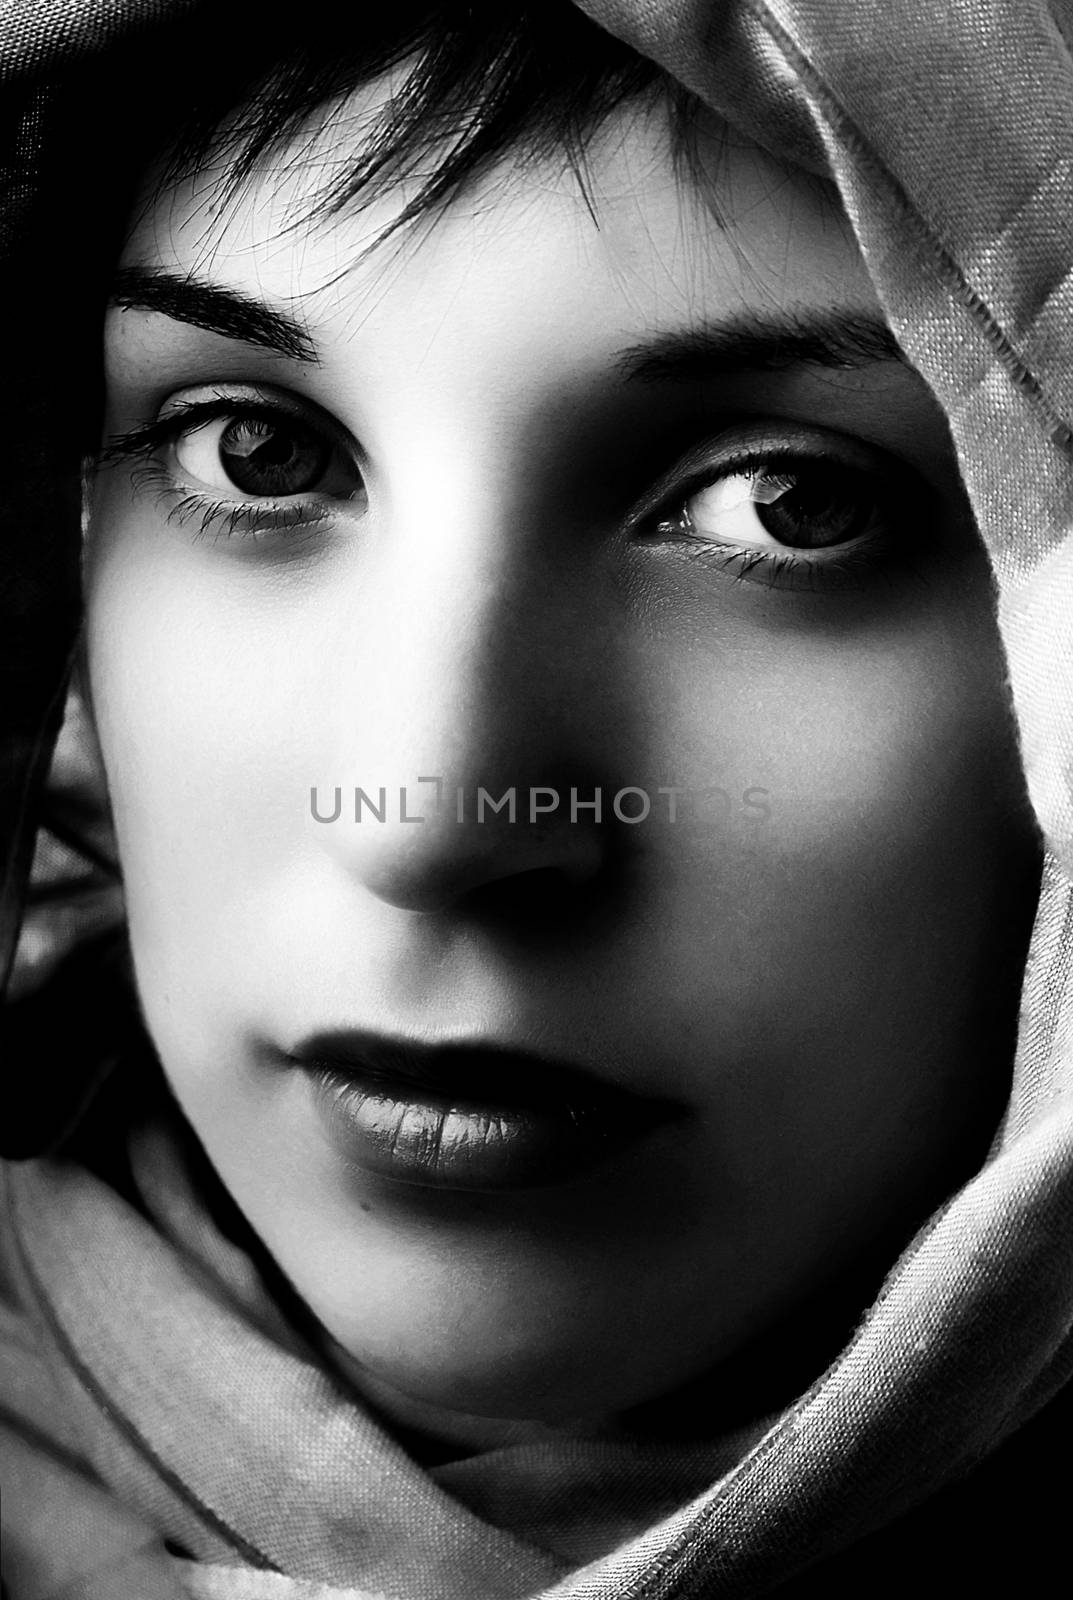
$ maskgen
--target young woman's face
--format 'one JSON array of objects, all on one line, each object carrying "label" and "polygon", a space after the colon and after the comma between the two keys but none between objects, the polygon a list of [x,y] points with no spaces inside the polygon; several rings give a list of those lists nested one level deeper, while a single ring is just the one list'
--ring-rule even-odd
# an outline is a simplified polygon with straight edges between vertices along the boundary
[{"label": "young woman's face", "polygon": [[967,524],[943,417],[919,378],[889,352],[878,306],[848,228],[818,185],[711,131],[709,183],[680,171],[660,108],[619,110],[589,149],[588,196],[558,163],[492,173],[435,222],[364,249],[401,204],[397,194],[317,224],[294,220],[361,131],[348,117],[221,207],[212,172],[161,194],[137,214],[106,339],[110,453],[97,481],[86,563],[91,682],[124,868],[138,984],[148,1026],[176,1094],[228,1188],[297,1289],[373,1393],[459,1413],[556,1420],[614,1415],[703,1373],[894,1247],[982,1154],[1002,1097],[1008,1011],[1003,925],[1030,901],[1020,788],[984,562]]}]

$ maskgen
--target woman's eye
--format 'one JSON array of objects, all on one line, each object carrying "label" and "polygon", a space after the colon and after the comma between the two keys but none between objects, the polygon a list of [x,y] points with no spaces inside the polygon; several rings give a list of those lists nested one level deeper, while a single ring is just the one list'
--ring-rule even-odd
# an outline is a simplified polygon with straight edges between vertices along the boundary
[{"label": "woman's eye", "polygon": [[884,528],[888,520],[884,507],[890,492],[874,476],[846,465],[804,460],[766,463],[729,471],[679,502],[677,517],[660,523],[662,531],[676,530],[692,539],[751,548],[817,551],[841,547]]},{"label": "woman's eye", "polygon": [[344,494],[359,478],[356,468],[346,462],[338,445],[311,425],[284,414],[238,413],[191,425],[177,436],[173,446],[175,463],[184,476],[223,495],[237,491],[242,497],[279,499],[313,493]]},{"label": "woman's eye", "polygon": [[[330,414],[293,395],[207,385],[173,395],[153,420],[106,439],[97,458],[99,466],[127,468],[135,493],[152,491],[157,503],[167,507],[167,521],[183,526],[192,522],[200,534],[265,536],[306,534],[367,513],[368,493],[360,446]],[[300,540],[286,540],[296,549]]]}]

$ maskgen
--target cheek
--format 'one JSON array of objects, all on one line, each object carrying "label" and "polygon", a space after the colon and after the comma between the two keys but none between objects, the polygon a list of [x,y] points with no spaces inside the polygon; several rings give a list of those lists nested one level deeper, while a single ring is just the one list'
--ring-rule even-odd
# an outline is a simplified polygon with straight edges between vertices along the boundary
[{"label": "cheek", "polygon": [[757,627],[751,619],[725,629],[718,648],[665,637],[651,664],[648,681],[661,684],[648,709],[660,767],[686,790],[662,860],[652,859],[649,928],[659,931],[668,1001],[704,1020],[757,1094],[769,1071],[773,1097],[792,1091],[803,1058],[818,1066],[803,1100],[885,1073],[894,1094],[940,1092],[943,1073],[957,1077],[978,1033],[976,1017],[1011,933],[1030,910],[1033,846],[985,573],[975,570],[885,613],[847,605],[837,626],[814,608],[813,626]]},{"label": "cheek", "polygon": [[968,857],[986,875],[985,843],[993,845],[1024,798],[1005,681],[1005,669],[982,562],[962,562],[956,571],[915,593],[828,602],[790,597],[741,596],[745,585],[732,586],[725,613],[700,621],[682,606],[685,623],[650,643],[636,681],[648,685],[644,717],[654,765],[675,776],[686,791],[681,803],[689,851],[721,875],[738,854],[776,859],[785,867],[874,884],[912,867],[913,883],[936,880],[936,896]]},{"label": "cheek", "polygon": [[89,673],[124,874],[126,898],[140,988],[152,1024],[158,1011],[181,1015],[192,1037],[208,1001],[257,970],[257,953],[237,917],[241,909],[257,902],[270,875],[277,874],[309,799],[298,778],[313,770],[307,749],[309,689],[296,674],[294,644],[227,586],[198,584],[189,551],[153,527],[109,516],[106,501],[90,547],[86,576]]}]

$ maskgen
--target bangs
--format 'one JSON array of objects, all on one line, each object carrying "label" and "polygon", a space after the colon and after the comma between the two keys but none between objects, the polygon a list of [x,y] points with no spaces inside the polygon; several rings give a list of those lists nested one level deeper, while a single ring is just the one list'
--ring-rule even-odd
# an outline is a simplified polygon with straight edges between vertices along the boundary
[{"label": "bangs", "polygon": [[194,174],[209,160],[224,164],[223,195],[233,194],[260,162],[277,158],[285,169],[304,159],[301,151],[316,113],[389,73],[393,88],[376,115],[363,129],[345,169],[335,171],[314,200],[313,215],[328,216],[363,200],[372,189],[411,181],[414,193],[386,230],[389,234],[449,202],[463,186],[509,152],[524,161],[560,152],[581,176],[586,143],[600,123],[624,101],[666,84],[670,102],[681,114],[690,98],[655,66],[603,31],[564,0],[519,4],[427,4],[404,0],[390,7],[333,7],[330,24],[319,1],[304,9],[301,39],[295,42],[293,8],[259,11],[253,47],[200,74],[197,95],[172,125],[162,166],[161,188]]}]

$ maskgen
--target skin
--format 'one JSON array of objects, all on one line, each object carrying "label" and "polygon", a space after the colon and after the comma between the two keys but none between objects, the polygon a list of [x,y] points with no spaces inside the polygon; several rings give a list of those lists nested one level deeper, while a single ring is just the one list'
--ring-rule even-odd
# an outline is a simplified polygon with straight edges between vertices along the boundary
[{"label": "skin", "polygon": [[[174,1092],[227,1188],[314,1316],[338,1365],[393,1416],[454,1438],[493,1438],[520,1425],[592,1431],[779,1338],[788,1325],[838,1329],[917,1224],[982,1158],[1005,1092],[1015,965],[1032,896],[1032,857],[985,563],[968,526],[944,420],[919,377],[893,359],[841,372],[808,365],[688,381],[626,382],[621,351],[704,320],[779,309],[879,315],[849,229],[822,188],[714,129],[711,188],[676,169],[662,107],[646,103],[616,111],[587,152],[593,217],[572,174],[549,160],[521,177],[506,164],[456,199],[435,224],[368,249],[399,201],[387,196],[321,224],[300,223],[317,162],[282,177],[261,171],[224,207],[210,170],[138,207],[123,262],[189,272],[303,318],[322,360],[310,366],[143,309],[114,309],[107,320],[108,436],[151,422],[177,396],[265,387],[333,419],[359,444],[365,491],[340,478],[317,525],[251,537],[177,508],[217,464],[209,431],[142,462],[115,460],[99,472],[86,551],[88,669],[124,868],[137,982],[148,1027]],[[307,1082],[272,1056],[323,1027],[362,1027],[428,1040],[465,1037],[552,1053],[679,1108],[674,1122],[600,1170],[566,1185],[502,1195],[414,1189],[357,1170],[326,1135]],[[784,584],[702,537],[658,538],[636,508],[670,472],[659,515],[688,498],[676,461],[700,446],[718,467],[741,438],[826,451],[893,479],[875,556],[846,583],[809,567]],[[508,783],[689,789],[673,824],[663,801],[643,825],[458,826],[449,811],[418,826],[315,822],[308,791],[413,785],[421,773],[498,794]],[[317,149],[344,154],[354,121],[324,128]],[[747,510],[734,537],[764,539]],[[365,114],[380,90],[364,89],[349,109]]]}]

